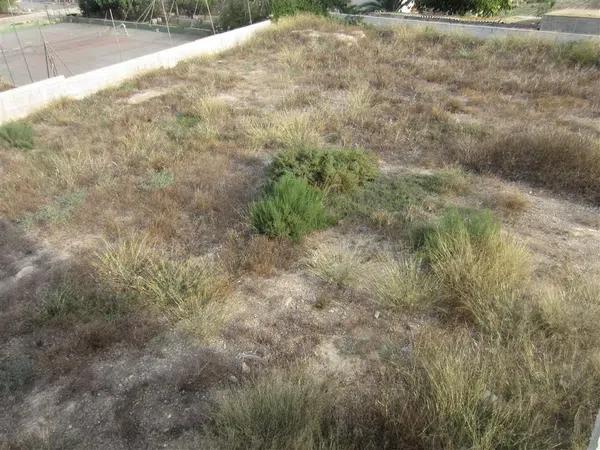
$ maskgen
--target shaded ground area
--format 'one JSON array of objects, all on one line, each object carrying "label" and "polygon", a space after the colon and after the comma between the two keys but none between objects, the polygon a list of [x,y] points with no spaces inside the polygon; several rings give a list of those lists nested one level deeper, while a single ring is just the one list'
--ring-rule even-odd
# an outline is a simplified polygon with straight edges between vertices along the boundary
[{"label": "shaded ground area", "polygon": [[[81,101],[64,101],[30,118],[32,150],[0,143],[0,448],[294,448],[409,448],[585,448],[600,403],[599,335],[600,289],[595,283],[600,267],[599,155],[600,79],[594,47],[558,47],[538,42],[486,41],[405,30],[383,32],[309,17],[283,21],[242,48],[145,76]],[[363,151],[377,168],[375,176],[341,192],[332,184],[323,188],[329,223],[298,242],[258,234],[250,219],[253,204],[267,194],[274,157],[307,148]],[[507,163],[492,165],[498,153],[512,155]]]},{"label": "shaded ground area", "polygon": [[194,40],[198,36],[173,33],[170,38],[166,33],[118,28],[116,33],[111,26],[65,23],[38,26],[32,25],[17,29],[18,35],[25,50],[26,63],[21,52],[17,37],[11,29],[0,34],[0,45],[4,50],[7,60],[7,65],[3,60],[0,66],[0,75],[7,80],[11,79],[8,66],[17,86],[32,82],[27,69],[27,64],[34,82],[47,78],[46,55],[43,45],[44,39],[49,45],[49,52],[57,74],[67,76],[84,72],[161,50]]}]

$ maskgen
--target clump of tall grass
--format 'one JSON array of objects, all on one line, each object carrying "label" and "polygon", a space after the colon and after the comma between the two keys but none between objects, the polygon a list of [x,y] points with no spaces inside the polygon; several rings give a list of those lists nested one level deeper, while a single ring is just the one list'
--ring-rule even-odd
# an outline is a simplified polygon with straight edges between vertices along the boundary
[{"label": "clump of tall grass", "polygon": [[[175,321],[199,318],[206,314],[208,319],[215,319],[214,311],[216,305],[222,303],[228,289],[228,280],[214,261],[193,258],[182,260],[171,259],[153,249],[146,238],[127,240],[119,245],[107,244],[106,250],[98,256],[97,269],[99,279],[117,291],[125,298],[129,298],[140,304],[155,308]],[[198,325],[207,329],[197,331],[201,333],[214,326],[208,320]]]},{"label": "clump of tall grass", "polygon": [[259,119],[251,118],[246,120],[245,125],[246,133],[256,147],[260,147],[275,148],[279,147],[286,148],[298,148],[304,146],[313,146],[317,147],[321,142],[321,138],[315,126],[314,120],[308,113],[301,113],[285,112]]},{"label": "clump of tall grass", "polygon": [[589,40],[583,40],[581,41],[576,41],[554,46],[555,54],[561,59],[583,67],[594,67],[592,66],[600,67],[600,42]]},{"label": "clump of tall grass", "polygon": [[413,258],[407,258],[400,260],[388,258],[373,267],[371,272],[367,277],[367,284],[369,288],[375,295],[376,300],[383,305],[398,308],[420,309],[431,303],[432,287],[432,281],[427,273],[422,269],[420,260]]},{"label": "clump of tall grass", "polygon": [[14,88],[14,86],[9,82],[1,76],[0,77],[0,92],[8,90]]},{"label": "clump of tall grass", "polygon": [[42,301],[38,304],[36,321],[40,323],[59,323],[88,322],[98,318],[109,320],[121,317],[128,313],[131,306],[127,300],[114,295],[110,292],[95,289],[90,286],[89,280],[69,274],[56,283],[43,294]]},{"label": "clump of tall grass", "polygon": [[330,396],[324,386],[304,375],[292,373],[285,377],[277,375],[268,376],[253,383],[249,386],[228,391],[219,400],[211,430],[211,448],[230,449],[291,449],[296,450],[330,448],[330,440],[324,437],[324,420],[327,410],[331,407]]},{"label": "clump of tall grass", "polygon": [[252,204],[250,208],[251,223],[257,232],[272,237],[284,237],[296,241],[301,240],[304,236],[312,231],[325,227],[329,222],[323,203],[323,195],[319,190],[308,185],[305,181],[287,173],[279,179],[269,190],[263,199]]},{"label": "clump of tall grass", "polygon": [[269,169],[270,178],[275,181],[285,174],[291,174],[297,177],[304,179],[312,185],[322,188],[340,191],[350,191],[374,179],[377,174],[377,167],[373,158],[363,151],[355,149],[325,149],[301,147],[281,152],[276,156]]},{"label": "clump of tall grass", "polygon": [[508,189],[493,193],[490,198],[489,201],[490,206],[502,212],[508,216],[514,216],[523,213],[529,207],[530,203],[526,196],[523,193],[516,189]]},{"label": "clump of tall grass", "polygon": [[580,340],[586,345],[598,340],[600,333],[597,325],[600,320],[600,283],[597,278],[585,276],[580,274],[569,274],[564,279],[543,282],[539,287],[533,303],[532,320],[533,325],[544,333],[557,337],[562,341]]},{"label": "clump of tall grass", "polygon": [[524,248],[501,233],[499,224],[489,211],[480,211],[449,209],[442,217],[437,224],[425,231],[422,252],[428,262],[437,287],[439,305],[442,309],[462,316],[486,331],[497,333],[507,326],[512,326],[520,306],[522,291],[529,278],[530,268],[528,255]]},{"label": "clump of tall grass", "polygon": [[600,390],[600,360],[572,345],[555,346],[549,341],[524,335],[508,342],[497,339],[476,340],[468,330],[428,330],[417,337],[408,367],[402,370],[398,381],[401,387],[394,401],[385,406],[391,413],[391,420],[401,436],[412,443],[413,448],[476,448],[480,449],[545,448],[585,448],[598,406]]},{"label": "clump of tall grass", "polygon": [[0,141],[4,141],[9,146],[21,149],[32,149],[34,144],[33,135],[33,128],[28,123],[17,121],[13,122],[9,122],[0,126]]},{"label": "clump of tall grass", "polygon": [[339,287],[352,286],[358,280],[361,263],[357,249],[351,247],[343,244],[335,245],[323,245],[313,251],[308,261],[308,265],[311,271],[320,278],[327,282],[335,285]]}]

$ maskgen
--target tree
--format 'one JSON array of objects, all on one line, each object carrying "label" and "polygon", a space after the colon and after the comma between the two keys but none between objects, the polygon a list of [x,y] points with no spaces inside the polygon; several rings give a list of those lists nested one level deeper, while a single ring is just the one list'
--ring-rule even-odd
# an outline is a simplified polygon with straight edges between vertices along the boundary
[{"label": "tree", "polygon": [[413,0],[372,0],[360,6],[360,10],[364,12],[379,11],[397,12],[403,7],[411,2]]}]

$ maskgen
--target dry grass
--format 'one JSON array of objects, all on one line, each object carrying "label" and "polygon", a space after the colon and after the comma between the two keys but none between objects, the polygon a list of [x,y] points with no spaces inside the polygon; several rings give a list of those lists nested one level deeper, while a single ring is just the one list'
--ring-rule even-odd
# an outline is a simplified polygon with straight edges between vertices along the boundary
[{"label": "dry grass", "polygon": [[8,81],[3,78],[5,77],[0,77],[0,92],[8,90],[13,88],[14,86]]},{"label": "dry grass", "polygon": [[[34,147],[26,152],[4,144],[0,150],[0,218],[17,231],[0,235],[0,317],[2,325],[0,352],[13,358],[1,367],[11,384],[23,361],[32,361],[33,375],[0,410],[0,434],[14,447],[41,417],[53,425],[56,437],[67,431],[79,448],[110,447],[237,448],[583,448],[599,406],[598,287],[579,273],[564,278],[549,270],[598,237],[595,226],[573,228],[569,211],[581,201],[598,202],[598,164],[600,72],[594,64],[595,47],[561,46],[529,41],[484,41],[405,29],[381,31],[341,24],[321,18],[301,16],[282,20],[243,47],[145,76],[95,97],[58,103],[25,121],[33,129]],[[249,209],[269,183],[268,166],[280,152],[301,148],[366,150],[379,168],[348,191],[324,188],[324,205],[338,223],[307,240],[313,251],[304,259],[308,244],[257,235],[250,226]],[[542,193],[508,236],[491,217],[468,222],[443,219],[448,207],[480,208],[482,202],[510,216],[528,208],[525,198],[497,180],[493,188],[477,171],[546,187],[571,197],[560,201]],[[192,360],[199,366],[191,388],[170,390],[179,362]],[[192,353],[192,345],[207,346],[228,364]],[[157,89],[161,95],[140,103],[129,102],[131,95]],[[558,235],[551,249],[538,237],[548,230]],[[547,228],[543,224],[554,211],[567,211]],[[300,359],[315,377],[298,376]],[[64,260],[78,271],[62,278]],[[75,377],[86,379],[86,389],[73,387]],[[281,376],[261,378],[276,367]],[[218,371],[209,383],[202,375]],[[219,399],[213,410],[207,399]],[[368,251],[354,244],[368,242]]]},{"label": "dry grass", "polygon": [[600,142],[579,133],[544,129],[521,132],[516,131],[499,137],[491,144],[478,150],[472,149],[463,156],[463,162],[469,166],[481,171],[499,174],[510,179],[527,181],[539,185],[548,187],[558,192],[567,192],[577,194],[595,203],[600,202]]},{"label": "dry grass", "polygon": [[325,281],[339,287],[349,286],[353,286],[361,277],[359,273],[361,266],[361,260],[357,249],[347,245],[338,246],[332,245],[322,245],[313,251],[308,259],[308,266],[310,271]]},{"label": "dry grass", "polygon": [[569,342],[575,340],[582,339],[581,345],[587,346],[590,342],[595,340],[599,329],[595,325],[600,315],[600,284],[597,277],[571,273],[553,282],[547,282],[540,286],[534,305],[533,317],[538,326],[547,333],[559,336],[561,340]]},{"label": "dry grass", "polygon": [[518,215],[526,211],[530,205],[529,201],[523,193],[516,189],[507,189],[505,190],[497,191],[492,194],[489,200],[489,206],[494,209],[497,210],[510,217]]},{"label": "dry grass", "polygon": [[589,435],[583,431],[596,412],[595,402],[589,400],[599,392],[598,373],[600,367],[597,357],[586,359],[586,353],[571,345],[555,349],[551,342],[536,338],[523,337],[513,342],[477,341],[460,329],[453,332],[425,332],[417,338],[411,364],[400,375],[401,391],[393,396],[388,408],[395,408],[391,413],[405,439],[410,443],[406,448],[550,448],[554,447],[585,448]]},{"label": "dry grass", "polygon": [[225,394],[219,401],[215,417],[213,431],[214,435],[211,446],[224,449],[279,449],[283,448],[296,450],[307,449],[328,448],[332,443],[324,439],[323,420],[327,411],[331,406],[326,387],[306,376],[288,373],[268,376],[242,390],[233,390]]},{"label": "dry grass", "polygon": [[528,281],[531,270],[529,256],[523,247],[500,233],[499,227],[491,216],[485,213],[474,213],[464,214],[451,209],[444,216],[439,224],[425,235],[424,252],[429,262],[439,293],[440,306],[449,311],[451,316],[463,316],[484,330],[493,333],[503,333],[506,329],[514,326],[522,309],[522,291]]},{"label": "dry grass", "polygon": [[174,321],[185,321],[187,326],[198,334],[204,336],[209,336],[217,330],[222,320],[223,305],[229,288],[227,277],[220,270],[216,263],[207,259],[197,259],[191,258],[181,261],[169,259],[154,249],[145,237],[126,241],[117,246],[108,243],[106,250],[99,256],[97,265],[98,277],[118,292],[121,297],[134,299],[142,308],[155,308]]},{"label": "dry grass", "polygon": [[293,243],[286,239],[271,239],[262,235],[257,235],[243,236],[232,234],[228,238],[222,258],[227,269],[232,274],[242,274],[248,272],[263,277],[267,277],[271,276],[279,270],[288,270],[297,258],[298,252],[298,248]]},{"label": "dry grass", "polygon": [[377,301],[386,306],[401,309],[423,310],[431,306],[432,294],[432,281],[429,274],[425,273],[419,260],[412,258],[408,258],[398,261],[388,258],[371,268],[371,272],[367,277],[369,289],[374,293]]}]

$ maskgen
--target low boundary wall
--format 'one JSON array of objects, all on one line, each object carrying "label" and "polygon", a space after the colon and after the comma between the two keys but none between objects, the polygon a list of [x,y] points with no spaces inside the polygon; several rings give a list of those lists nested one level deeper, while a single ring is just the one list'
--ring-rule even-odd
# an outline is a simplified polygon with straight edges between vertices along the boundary
[{"label": "low boundary wall", "polygon": [[444,33],[463,33],[480,39],[491,38],[518,37],[549,40],[557,42],[567,42],[581,40],[600,40],[600,36],[594,35],[571,33],[566,33],[554,31],[545,31],[486,25],[459,24],[444,22],[421,20],[415,20],[403,17],[390,17],[334,13],[333,16],[343,20],[355,21],[381,28],[386,28],[402,26],[408,27],[429,28]]},{"label": "low boundary wall", "polygon": [[247,40],[259,31],[270,26],[270,21],[266,21],[200,39],[178,46],[91,71],[69,77],[59,76],[19,87],[0,93],[0,124],[25,117],[34,112],[61,98],[72,98],[79,99],[95,93],[104,89],[118,85],[124,81],[150,71],[162,68],[171,68],[184,60],[204,55],[214,54],[234,47]]},{"label": "low boundary wall", "polygon": [[[152,24],[118,20],[114,20],[114,24],[115,26],[120,27],[122,24],[125,25],[127,30],[134,29],[167,33],[189,34],[201,36],[208,36],[213,34],[209,24],[202,24],[207,26],[203,28],[194,28],[182,26],[176,23],[172,24],[168,27],[162,24]],[[66,16],[62,18],[62,22],[71,23],[79,23],[113,27],[113,22],[109,19],[90,18],[78,16]]]},{"label": "low boundary wall", "polygon": [[541,26],[541,30],[548,31],[554,31],[595,35],[600,35],[600,17],[579,17],[566,15],[550,14],[546,14],[542,17]]}]

